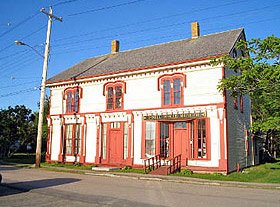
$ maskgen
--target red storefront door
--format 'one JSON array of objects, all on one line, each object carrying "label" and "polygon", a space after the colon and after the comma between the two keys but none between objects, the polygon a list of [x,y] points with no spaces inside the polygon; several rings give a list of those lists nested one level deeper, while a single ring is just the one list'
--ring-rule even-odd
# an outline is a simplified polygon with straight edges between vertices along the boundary
[{"label": "red storefront door", "polygon": [[123,137],[122,130],[118,129],[111,129],[109,135],[110,142],[109,143],[109,163],[114,164],[121,164],[123,160]]},{"label": "red storefront door", "polygon": [[175,122],[174,125],[174,157],[180,155],[181,153],[181,157],[182,161],[181,162],[182,166],[186,166],[187,165],[186,160],[187,162],[187,142],[188,138],[187,127],[186,122]]}]

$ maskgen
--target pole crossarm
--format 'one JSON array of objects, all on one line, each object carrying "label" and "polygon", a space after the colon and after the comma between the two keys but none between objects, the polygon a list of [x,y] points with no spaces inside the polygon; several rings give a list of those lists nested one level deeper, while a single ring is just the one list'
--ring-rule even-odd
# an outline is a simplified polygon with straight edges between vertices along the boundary
[{"label": "pole crossarm", "polygon": [[49,13],[45,11],[45,8],[40,9],[40,13],[41,12],[45,14],[51,18],[53,18],[61,22],[62,22],[62,17],[58,17],[52,14],[52,10],[50,6],[50,13]]}]

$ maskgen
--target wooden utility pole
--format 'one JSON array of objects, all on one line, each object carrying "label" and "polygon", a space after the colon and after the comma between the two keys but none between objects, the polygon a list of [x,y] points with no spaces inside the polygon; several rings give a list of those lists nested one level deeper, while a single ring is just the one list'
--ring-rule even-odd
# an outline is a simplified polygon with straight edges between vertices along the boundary
[{"label": "wooden utility pole", "polygon": [[44,59],[42,77],[41,87],[40,90],[41,90],[40,99],[38,125],[37,137],[36,150],[36,158],[35,167],[40,167],[41,159],[42,136],[42,132],[44,108],[45,91],[47,74],[49,56],[50,40],[51,33],[52,21],[53,18],[61,22],[62,22],[62,18],[54,16],[53,13],[51,6],[48,13],[47,13],[43,7],[40,11],[48,16],[48,24],[46,40],[45,46]]}]

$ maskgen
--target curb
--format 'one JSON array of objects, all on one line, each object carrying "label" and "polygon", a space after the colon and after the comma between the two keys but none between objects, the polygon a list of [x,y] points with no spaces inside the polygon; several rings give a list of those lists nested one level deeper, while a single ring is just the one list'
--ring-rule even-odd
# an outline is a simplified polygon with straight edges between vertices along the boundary
[{"label": "curb", "polygon": [[[43,166],[40,168],[36,168],[40,170],[45,170],[50,169],[54,171],[57,171],[69,173],[78,173],[93,176],[100,176],[113,177],[117,178],[118,177],[134,179],[139,180],[144,180],[158,182],[166,182],[181,183],[197,185],[219,186],[224,187],[229,187],[248,188],[267,189],[276,190],[280,190],[280,184],[260,183],[243,182],[231,181],[209,180],[196,178],[177,176],[154,175],[146,174],[131,173],[117,172],[94,172],[90,170],[86,170],[72,169],[60,167],[47,166]],[[22,166],[24,168],[27,168],[36,169],[29,165],[24,166],[26,167]],[[19,167],[13,166],[17,168]]]},{"label": "curb", "polygon": [[174,176],[157,175],[143,174],[132,173],[116,172],[94,172],[90,170],[83,170],[69,169],[57,167],[47,167],[45,166],[41,168],[42,170],[50,168],[51,169],[65,171],[63,172],[81,173],[86,175],[95,176],[117,177],[128,178],[139,180],[157,181],[160,182],[167,182],[184,183],[198,185],[220,186],[227,187],[252,188],[265,189],[280,190],[280,184],[258,183],[244,182],[230,181],[210,180],[195,178],[188,177]]}]

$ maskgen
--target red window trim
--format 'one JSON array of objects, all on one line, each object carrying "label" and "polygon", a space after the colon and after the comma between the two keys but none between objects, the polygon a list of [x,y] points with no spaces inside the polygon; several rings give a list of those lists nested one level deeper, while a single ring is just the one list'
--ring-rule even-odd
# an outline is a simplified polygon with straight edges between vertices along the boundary
[{"label": "red window trim", "polygon": [[[187,156],[189,160],[200,160],[207,161],[211,160],[211,144],[210,123],[210,118],[199,118],[201,119],[187,120],[183,120],[186,121],[188,125],[187,128],[189,135],[190,133],[190,122],[188,121],[194,121],[194,158],[191,158],[191,153],[190,136],[187,143],[188,149],[188,154]],[[197,144],[198,142],[197,130],[198,120],[205,120],[206,130],[206,157],[204,158],[198,158],[197,154],[198,148]],[[141,148],[141,159],[147,159],[146,153],[145,149],[146,149],[145,145],[145,141],[146,137],[145,138],[146,126],[146,121],[142,121],[142,127]],[[155,146],[155,153],[157,156],[160,152],[160,121],[156,121],[156,125]],[[173,135],[170,135],[169,140],[170,138],[169,155],[168,159],[169,158],[173,156],[173,150],[174,146],[172,144],[174,139]],[[168,124],[170,124],[169,133],[173,134],[172,133],[174,130],[172,123],[175,121],[167,121]]]},{"label": "red window trim", "polygon": [[[184,88],[186,88],[186,75],[182,73],[175,73],[173,74],[167,74],[163,75],[158,78],[158,91],[162,90],[161,91],[161,105],[163,108],[172,107],[176,107],[183,106],[184,104]],[[181,83],[180,90],[181,94],[180,95],[180,102],[179,104],[175,104],[174,101],[174,80],[176,79],[180,79],[180,85]],[[165,81],[168,80],[170,81],[170,104],[164,104],[164,81]],[[182,85],[183,82],[183,87]]]},{"label": "red window trim", "polygon": [[[191,148],[190,141],[189,139],[188,148],[190,149],[189,152],[189,160],[211,160],[211,145],[210,128],[210,119],[208,118],[199,118],[201,119],[196,119],[192,120],[194,121],[194,158],[191,158]],[[204,158],[198,158],[198,136],[197,132],[198,122],[200,120],[205,120],[206,128],[206,157]],[[188,130],[189,135],[190,134],[190,130]],[[187,128],[190,129],[190,127]]]},{"label": "red window trim", "polygon": [[239,98],[240,106],[240,112],[243,113],[243,96],[241,94]]},{"label": "red window trim", "polygon": [[[142,121],[142,130],[141,147],[141,159],[147,159],[148,157],[146,155],[146,122],[148,121]],[[155,128],[155,155],[158,155],[160,150],[160,146],[158,145],[160,145],[159,134],[160,133],[159,124],[161,122],[156,121]]]},{"label": "red window trim", "polygon": [[[80,101],[82,97],[82,88],[78,86],[76,87],[66,88],[64,91],[63,101],[64,99],[66,103],[65,104],[65,113],[68,114],[72,114],[79,113],[80,111]],[[68,93],[70,93],[70,92],[74,94],[72,94],[71,103],[71,111],[68,111],[67,103]],[[78,100],[78,109],[79,110],[75,111],[75,94],[78,90],[79,95]]]},{"label": "red window trim", "polygon": [[[82,132],[83,128],[82,130],[82,124],[65,124],[64,131],[64,135],[65,151],[65,156],[77,156],[77,157],[81,155],[82,147],[82,138],[83,140],[82,134],[83,136]],[[66,148],[66,133],[67,133],[66,131],[67,125],[72,125],[73,129],[72,130],[72,139],[71,154],[67,154],[66,151],[67,151]],[[74,154],[75,148],[75,142],[76,126],[79,125],[80,127],[80,145],[79,147],[80,149],[78,154]]]},{"label": "red window trim", "polygon": [[233,97],[233,101],[234,109],[238,109],[238,106],[237,97]]},{"label": "red window trim", "polygon": [[[116,81],[114,82],[109,82],[103,85],[103,95],[106,96],[106,111],[118,111],[123,110],[124,106],[124,95],[126,92],[126,83],[123,81]],[[121,103],[121,107],[119,108],[115,108],[116,98],[116,88],[118,87],[121,86],[122,90]],[[113,89],[113,107],[112,109],[108,109],[108,89],[112,87]]]}]

